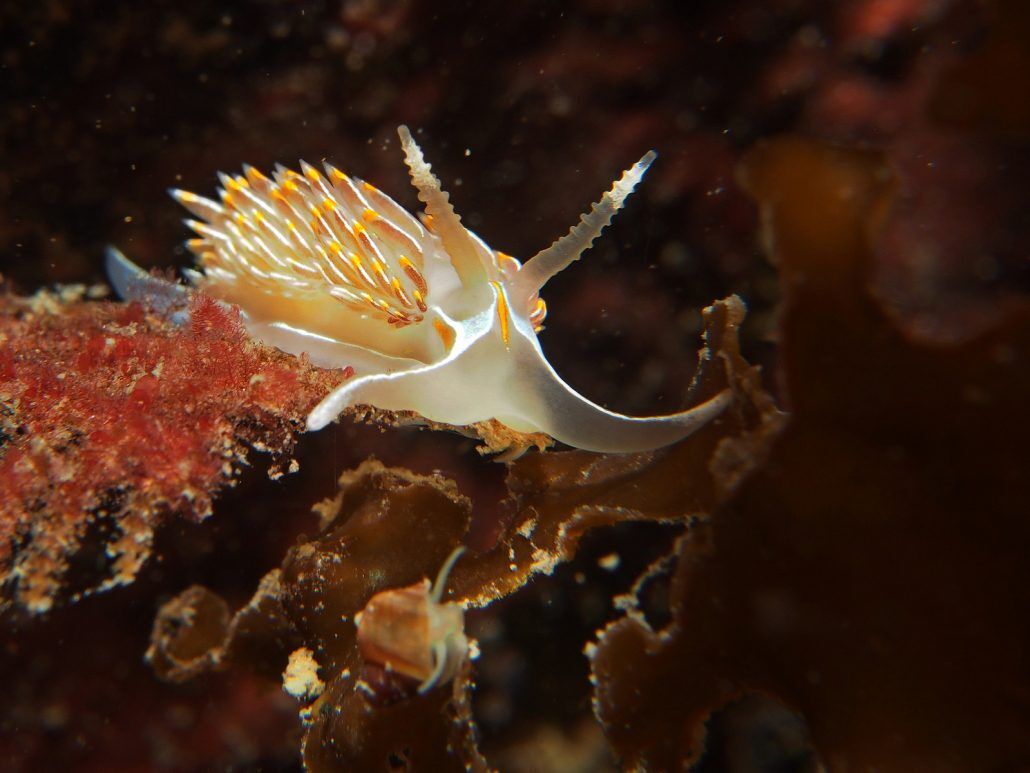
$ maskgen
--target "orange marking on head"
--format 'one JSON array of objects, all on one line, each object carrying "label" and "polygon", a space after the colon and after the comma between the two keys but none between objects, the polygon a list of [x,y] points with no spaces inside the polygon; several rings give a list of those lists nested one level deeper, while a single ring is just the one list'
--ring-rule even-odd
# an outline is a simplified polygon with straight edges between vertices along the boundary
[{"label": "orange marking on head", "polygon": [[497,250],[496,255],[497,262],[500,269],[509,276],[513,276],[521,267],[521,262],[512,256]]},{"label": "orange marking on head", "polygon": [[533,309],[529,316],[529,320],[533,326],[535,332],[539,333],[543,328],[542,324],[547,315],[547,306],[543,299],[538,297],[536,301]]},{"label": "orange marking on head", "polygon": [[547,315],[547,311],[546,304],[540,299],[538,299],[537,305],[530,317],[530,321],[533,326],[535,332],[540,333],[543,329],[543,323]]},{"label": "orange marking on head", "polygon": [[509,313],[507,301],[502,287],[499,282],[493,281],[489,283],[495,288],[497,295],[497,312],[501,330],[502,339],[507,348],[510,342]]},{"label": "orange marking on head", "polygon": [[454,331],[440,320],[435,318],[433,321],[434,328],[444,344],[445,348],[450,349],[453,344],[455,339],[455,335]]}]

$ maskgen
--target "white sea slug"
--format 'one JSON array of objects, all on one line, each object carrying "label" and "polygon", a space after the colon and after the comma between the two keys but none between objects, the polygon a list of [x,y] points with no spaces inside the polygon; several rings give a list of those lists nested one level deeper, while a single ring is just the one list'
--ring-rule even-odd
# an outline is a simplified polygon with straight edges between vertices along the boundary
[{"label": "white sea slug", "polygon": [[[681,439],[716,417],[732,400],[728,390],[684,412],[658,417],[631,417],[611,412],[581,396],[561,379],[546,359],[536,336],[547,309],[538,294],[546,281],[580,257],[610,222],[656,156],[653,150],[627,170],[568,234],[524,263],[488,247],[463,225],[406,126],[398,133],[414,186],[426,208],[421,222],[371,184],[349,177],[327,163],[325,175],[303,162],[299,173],[279,166],[271,179],[249,166],[241,176],[221,175],[220,203],[179,189],[171,193],[198,219],[186,221],[199,237],[187,242],[203,271],[186,271],[191,282],[204,292],[239,306],[250,334],[291,354],[308,353],[313,363],[327,367],[353,366],[356,375],[325,398],[307,417],[308,430],[323,429],[351,405],[370,405],[387,411],[413,411],[432,422],[462,427],[495,419],[518,433],[544,433],[568,445],[593,451],[624,452],[650,450]],[[161,301],[183,291],[148,276],[113,249],[107,267],[113,284],[123,297]]]}]

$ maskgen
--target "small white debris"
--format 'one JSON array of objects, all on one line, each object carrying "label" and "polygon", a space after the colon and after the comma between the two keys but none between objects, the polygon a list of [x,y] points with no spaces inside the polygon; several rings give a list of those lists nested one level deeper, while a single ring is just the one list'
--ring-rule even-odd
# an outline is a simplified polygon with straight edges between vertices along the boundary
[{"label": "small white debris", "polygon": [[614,571],[620,566],[620,556],[616,553],[610,553],[598,559],[598,565],[599,567],[608,571]]},{"label": "small white debris", "polygon": [[318,664],[311,649],[303,647],[291,652],[286,668],[283,673],[283,690],[296,699],[304,701],[310,700],[320,695],[325,688],[325,684],[318,676]]},{"label": "small white debris", "polygon": [[527,539],[531,538],[537,526],[537,518],[530,518],[518,526],[517,533]]}]

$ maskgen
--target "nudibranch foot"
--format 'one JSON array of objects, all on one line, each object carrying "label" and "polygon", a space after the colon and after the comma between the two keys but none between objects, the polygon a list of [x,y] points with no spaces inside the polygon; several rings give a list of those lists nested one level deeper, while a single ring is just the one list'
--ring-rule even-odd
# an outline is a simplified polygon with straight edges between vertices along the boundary
[{"label": "nudibranch foot", "polygon": [[[200,270],[187,270],[187,280],[199,289],[239,308],[248,331],[260,340],[293,354],[307,353],[313,363],[326,367],[352,366],[357,375],[325,398],[308,416],[308,430],[322,429],[346,410],[365,405],[381,411],[422,416],[428,425],[470,429],[503,424],[520,449],[540,444],[542,435],[582,449],[612,453],[650,450],[684,438],[718,416],[732,400],[727,390],[686,411],[665,416],[631,417],[609,411],[575,392],[550,366],[537,339],[547,307],[538,294],[549,279],[581,257],[613,219],[655,158],[653,150],[624,172],[567,234],[522,264],[517,259],[492,249],[465,227],[407,127],[397,129],[411,179],[426,210],[422,223],[375,187],[326,164],[324,174],[302,161],[299,172],[279,166],[270,177],[247,165],[242,175],[222,175],[217,200],[178,190],[171,193],[197,220],[186,221],[197,236],[186,243],[196,256]],[[157,307],[170,307],[187,289],[147,275],[113,249],[108,258],[110,280],[124,297],[148,300]],[[504,450],[496,446],[505,433],[495,433],[492,450]]]}]

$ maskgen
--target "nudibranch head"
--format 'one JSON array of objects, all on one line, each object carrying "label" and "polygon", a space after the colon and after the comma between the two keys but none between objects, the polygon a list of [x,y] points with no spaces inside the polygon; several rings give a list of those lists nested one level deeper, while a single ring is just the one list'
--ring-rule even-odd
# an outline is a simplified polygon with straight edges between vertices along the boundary
[{"label": "nudibranch head", "polygon": [[[718,415],[731,400],[725,392],[687,411],[662,417],[636,418],[613,413],[587,400],[562,381],[544,357],[537,336],[547,308],[538,294],[546,281],[581,256],[605,228],[656,157],[653,150],[628,169],[566,235],[524,263],[493,249],[465,228],[406,126],[398,132],[412,181],[426,210],[420,222],[380,190],[327,164],[324,173],[302,162],[299,172],[279,166],[269,178],[250,166],[237,176],[221,175],[217,201],[179,190],[171,192],[196,218],[186,221],[198,236],[188,242],[202,270],[187,272],[192,282],[205,292],[239,306],[251,334],[295,355],[305,351],[317,365],[354,368],[356,376],[325,398],[309,415],[308,428],[315,431],[334,421],[348,406],[365,405],[388,411],[413,411],[432,423],[464,427],[497,420],[515,433],[543,433],[577,448],[613,452],[648,450],[679,440]],[[118,255],[108,263],[114,285],[119,286],[118,272],[126,273]]]}]

